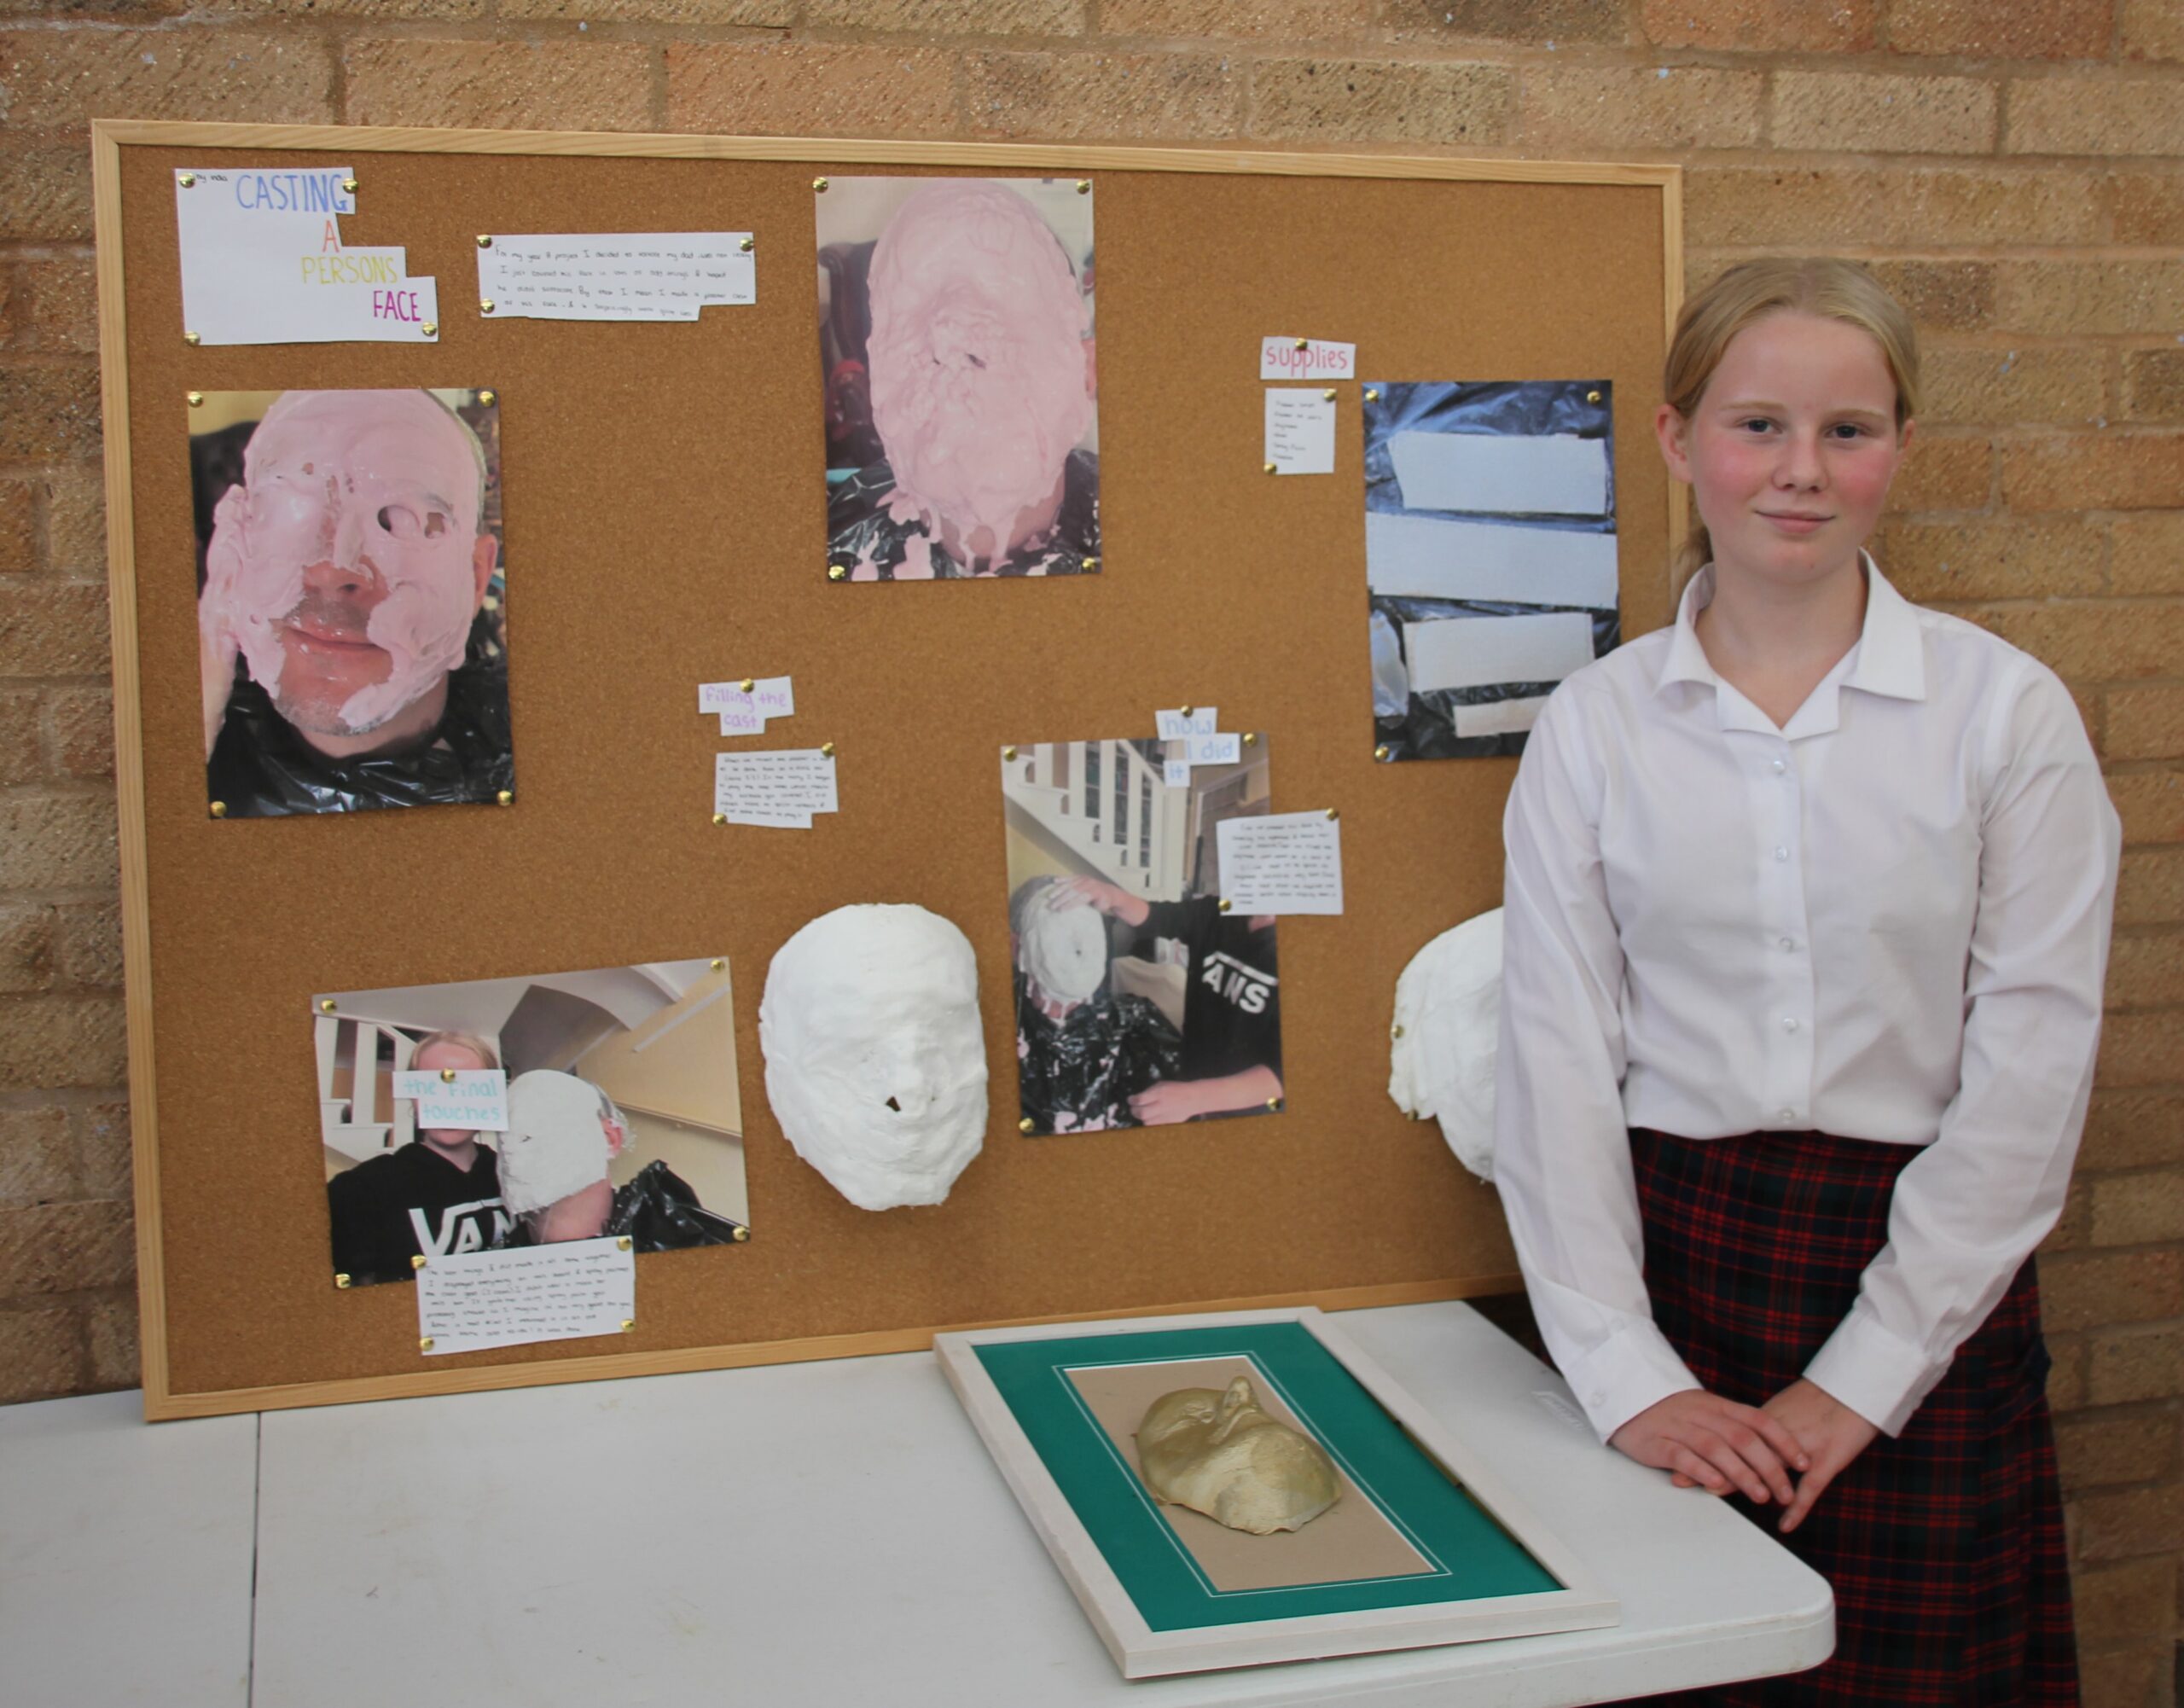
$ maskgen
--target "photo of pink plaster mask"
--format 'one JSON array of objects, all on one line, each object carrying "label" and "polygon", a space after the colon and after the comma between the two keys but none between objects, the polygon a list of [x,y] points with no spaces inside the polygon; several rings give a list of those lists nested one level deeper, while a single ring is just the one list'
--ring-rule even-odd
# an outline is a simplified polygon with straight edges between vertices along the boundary
[{"label": "photo of pink plaster mask", "polygon": [[[828,371],[830,468],[855,463],[885,477],[867,479],[874,526],[830,502],[830,561],[847,579],[903,579],[992,573],[1081,572],[1097,566],[1095,369],[1091,303],[1080,267],[1090,259],[1090,203],[1072,181],[836,179],[817,198],[822,262],[822,359]],[[862,290],[870,328],[855,349],[866,316],[837,311]],[[874,235],[863,271],[850,259]],[[834,498],[867,497],[855,484]]]},{"label": "photo of pink plaster mask", "polygon": [[279,714],[305,739],[332,752],[369,751],[356,741],[384,730],[397,739],[430,728],[449,673],[462,665],[468,638],[497,565],[498,543],[484,522],[486,457],[477,436],[442,398],[422,390],[284,392],[266,410],[243,450],[243,476],[216,503],[199,609],[208,755],[218,736],[237,652]]}]

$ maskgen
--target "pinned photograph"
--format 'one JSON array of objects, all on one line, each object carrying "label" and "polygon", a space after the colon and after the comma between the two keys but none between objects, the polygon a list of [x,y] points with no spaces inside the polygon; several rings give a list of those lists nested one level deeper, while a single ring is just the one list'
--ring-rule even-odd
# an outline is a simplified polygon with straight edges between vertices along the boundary
[{"label": "pinned photograph", "polygon": [[1180,787],[1165,781],[1169,761],[1184,764],[1188,741],[1153,739],[1030,744],[1003,750],[1002,771],[1021,1130],[1048,1136],[1274,1112],[1283,1095],[1275,921],[1223,908],[1217,827],[1226,819],[1266,815],[1271,805],[1267,740],[1262,734],[1239,747],[1235,762],[1185,765]]},{"label": "pinned photograph", "polygon": [[412,1280],[417,1259],[605,1237],[627,1237],[639,1253],[736,1243],[746,1238],[748,1217],[729,969],[717,957],[566,973],[320,995],[311,1006],[334,1272],[346,1287]]},{"label": "pinned photograph", "polygon": [[1089,573],[1100,568],[1099,479],[1093,297],[1093,195],[1079,179],[828,177],[816,191],[820,341],[825,402],[830,579],[859,581]]},{"label": "pinned photograph", "polygon": [[200,393],[189,412],[207,799],[214,817],[252,817],[448,803],[503,804],[513,791],[497,400],[492,391],[406,389]]},{"label": "pinned photograph", "polygon": [[1374,758],[1387,761],[1517,753],[1554,685],[1620,641],[1611,394],[1607,381],[1375,382],[1364,388],[1364,463]]}]

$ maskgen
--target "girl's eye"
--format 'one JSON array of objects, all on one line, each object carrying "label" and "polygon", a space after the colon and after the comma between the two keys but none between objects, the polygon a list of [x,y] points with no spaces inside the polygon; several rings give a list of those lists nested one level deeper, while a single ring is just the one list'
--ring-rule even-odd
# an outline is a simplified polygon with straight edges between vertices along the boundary
[{"label": "girl's eye", "polygon": [[1865,436],[1866,430],[1861,424],[1847,422],[1836,424],[1830,431],[1833,436],[1846,440],[1857,439]]},{"label": "girl's eye", "polygon": [[1759,433],[1770,430],[1774,423],[1767,418],[1762,417],[1747,418],[1740,424],[1744,430],[1753,433]]}]

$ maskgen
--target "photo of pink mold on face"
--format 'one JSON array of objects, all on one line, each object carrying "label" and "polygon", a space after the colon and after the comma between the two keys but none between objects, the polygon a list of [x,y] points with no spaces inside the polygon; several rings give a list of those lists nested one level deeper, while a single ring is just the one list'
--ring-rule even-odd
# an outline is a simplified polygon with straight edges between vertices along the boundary
[{"label": "photo of pink mold on face", "polygon": [[1100,567],[1095,366],[1091,287],[1091,195],[1074,180],[834,178],[816,195],[822,372],[826,377],[830,579],[856,581],[1092,572]]},{"label": "photo of pink mold on face", "polygon": [[512,783],[497,582],[498,520],[486,513],[497,484],[485,440],[461,410],[479,417],[497,448],[493,393],[360,390],[282,392],[265,404],[247,394],[206,394],[214,418],[191,441],[200,520],[210,511],[198,605],[208,790],[226,813],[245,816],[495,798]]}]

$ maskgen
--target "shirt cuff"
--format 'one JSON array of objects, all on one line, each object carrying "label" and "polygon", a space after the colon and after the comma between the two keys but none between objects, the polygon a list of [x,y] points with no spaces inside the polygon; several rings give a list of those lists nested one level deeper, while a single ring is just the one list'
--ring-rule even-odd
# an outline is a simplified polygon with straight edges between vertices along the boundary
[{"label": "shirt cuff", "polygon": [[1922,1349],[1911,1345],[1882,1326],[1861,1298],[1806,1368],[1805,1377],[1892,1438],[1901,1433],[1925,1397],[1946,1371],[1948,1361],[1937,1365]]},{"label": "shirt cuff", "polygon": [[1673,1393],[1701,1386],[1649,1316],[1634,1318],[1600,1345],[1572,1362],[1565,1372],[1577,1400],[1603,1443],[1631,1418]]}]

